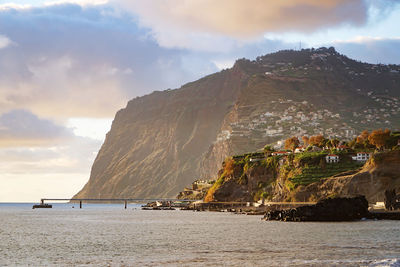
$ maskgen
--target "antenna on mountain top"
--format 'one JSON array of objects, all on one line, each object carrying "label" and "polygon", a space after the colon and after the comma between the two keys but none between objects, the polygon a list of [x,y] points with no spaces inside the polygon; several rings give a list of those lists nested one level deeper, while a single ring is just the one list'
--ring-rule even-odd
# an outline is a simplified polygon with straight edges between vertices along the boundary
[{"label": "antenna on mountain top", "polygon": [[301,40],[299,43],[299,49],[301,52]]}]

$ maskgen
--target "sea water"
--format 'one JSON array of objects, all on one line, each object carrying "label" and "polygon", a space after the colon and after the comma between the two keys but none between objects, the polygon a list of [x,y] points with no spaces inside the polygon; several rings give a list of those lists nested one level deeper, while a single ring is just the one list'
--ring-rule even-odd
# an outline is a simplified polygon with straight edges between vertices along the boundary
[{"label": "sea water", "polygon": [[81,210],[78,205],[64,204],[55,204],[52,209],[32,209],[32,204],[0,204],[0,266],[400,266],[400,221],[365,221],[338,223],[287,222],[261,221],[261,216],[236,215],[229,213],[181,211],[142,211],[138,205],[129,205],[127,210],[122,203],[113,205],[85,204]]}]

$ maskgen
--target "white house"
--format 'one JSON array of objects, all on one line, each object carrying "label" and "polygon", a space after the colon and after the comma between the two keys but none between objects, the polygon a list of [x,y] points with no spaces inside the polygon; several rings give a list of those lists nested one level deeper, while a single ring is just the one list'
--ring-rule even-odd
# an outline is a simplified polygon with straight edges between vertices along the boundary
[{"label": "white house", "polygon": [[272,155],[275,156],[281,156],[290,154],[290,152],[286,151],[280,151],[276,152],[273,152]]},{"label": "white house", "polygon": [[334,154],[330,154],[326,156],[326,162],[329,163],[335,163],[339,162],[339,156]]},{"label": "white house", "polygon": [[352,159],[358,161],[366,161],[370,158],[370,154],[365,152],[358,152],[356,156],[352,156]]},{"label": "white house", "polygon": [[295,150],[295,153],[299,153],[304,152],[306,148],[302,146],[299,147],[298,146]]}]

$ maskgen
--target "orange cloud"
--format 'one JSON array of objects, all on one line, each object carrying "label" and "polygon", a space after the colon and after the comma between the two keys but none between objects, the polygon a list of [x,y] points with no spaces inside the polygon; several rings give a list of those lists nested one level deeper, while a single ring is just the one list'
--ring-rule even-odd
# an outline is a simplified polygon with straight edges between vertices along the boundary
[{"label": "orange cloud", "polygon": [[257,36],[266,32],[289,31],[312,31],[320,28],[347,23],[358,25],[365,23],[367,16],[367,7],[364,0],[302,0],[280,1],[253,0],[249,1],[235,0],[177,0],[165,1],[151,0],[141,1],[115,0],[120,4],[138,14],[143,24],[152,28],[159,33],[171,27],[182,30],[221,34],[239,38],[247,38]]}]

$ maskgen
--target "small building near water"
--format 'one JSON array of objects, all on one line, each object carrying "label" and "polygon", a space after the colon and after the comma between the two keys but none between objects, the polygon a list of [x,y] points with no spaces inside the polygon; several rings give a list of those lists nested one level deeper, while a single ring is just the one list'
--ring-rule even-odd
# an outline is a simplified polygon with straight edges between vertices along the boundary
[{"label": "small building near water", "polygon": [[273,152],[272,155],[275,156],[283,156],[291,154],[290,152],[286,151],[276,151],[278,152]]},{"label": "small building near water", "polygon": [[358,152],[356,156],[352,156],[352,159],[358,161],[366,161],[370,158],[370,154],[365,152]]},{"label": "small building near water", "polygon": [[295,153],[301,153],[305,151],[307,149],[303,146],[299,146],[301,147],[297,147],[295,150]]},{"label": "small building near water", "polygon": [[334,154],[330,154],[325,157],[326,158],[326,162],[329,163],[335,163],[339,162],[339,156]]}]

